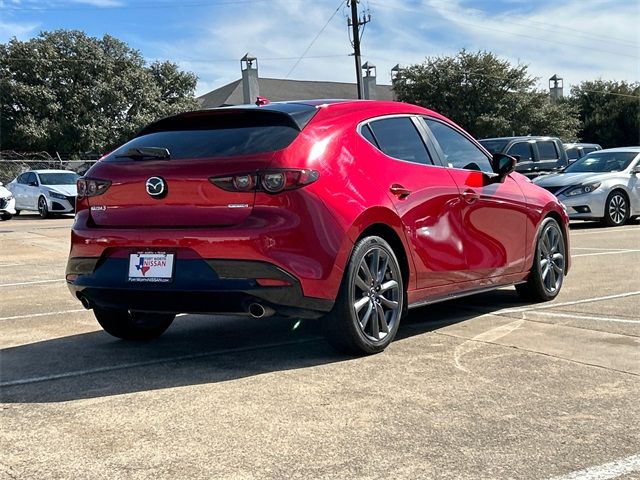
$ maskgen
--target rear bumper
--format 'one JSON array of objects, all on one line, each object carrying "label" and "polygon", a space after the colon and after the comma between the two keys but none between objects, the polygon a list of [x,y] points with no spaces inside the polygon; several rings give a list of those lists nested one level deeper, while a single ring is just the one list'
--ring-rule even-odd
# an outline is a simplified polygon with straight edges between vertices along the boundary
[{"label": "rear bumper", "polygon": [[[332,309],[333,301],[305,296],[298,280],[293,275],[270,263],[255,261],[177,258],[173,280],[169,283],[133,283],[128,281],[129,258],[107,257],[71,257],[67,265],[67,284],[73,295],[92,307],[178,313],[245,314],[250,304],[257,303],[273,309],[277,314],[305,318],[318,318]],[[275,280],[283,286],[260,286],[258,279]]]}]

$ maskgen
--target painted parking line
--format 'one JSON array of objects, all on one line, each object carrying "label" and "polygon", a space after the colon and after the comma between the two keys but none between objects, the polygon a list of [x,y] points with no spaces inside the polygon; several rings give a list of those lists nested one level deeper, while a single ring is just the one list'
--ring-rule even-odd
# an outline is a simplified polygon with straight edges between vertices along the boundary
[{"label": "painted parking line", "polygon": [[22,315],[13,316],[5,317],[0,317],[0,321],[12,320],[32,318],[58,315],[74,313],[83,312],[88,311],[84,309],[75,309],[62,311],[38,313]]},{"label": "painted parking line", "polygon": [[599,321],[612,322],[627,323],[636,324],[640,325],[640,320],[634,320],[622,318],[612,317],[604,317],[588,315],[582,315],[565,313],[542,311],[527,311],[523,313],[523,319],[526,320],[528,315],[534,315],[565,318],[571,319],[582,320],[588,320]]},{"label": "painted parking line", "polygon": [[513,308],[509,308],[495,311],[494,314],[515,313],[540,310],[560,307],[565,306],[596,302],[607,300],[640,295],[640,291],[633,291],[624,293],[583,299],[579,300],[555,303],[550,303],[540,306]]},{"label": "painted parking line", "polygon": [[591,467],[564,475],[551,478],[550,480],[605,480],[614,479],[632,473],[640,471],[640,454],[636,454],[625,458],[620,459],[598,466]]},{"label": "painted parking line", "polygon": [[324,338],[320,336],[290,341],[276,342],[245,347],[225,349],[199,353],[174,356],[145,361],[126,363],[122,364],[68,372],[57,374],[27,378],[3,382],[0,382],[0,387],[9,387],[82,376],[86,375],[155,365],[180,361],[247,352],[316,342]]},{"label": "painted parking line", "polygon": [[0,284],[0,287],[21,286],[21,285],[42,284],[50,283],[63,282],[66,280],[64,279],[54,279],[50,280],[46,280],[30,281],[11,283],[4,284]]},{"label": "painted parking line", "polygon": [[622,250],[602,252],[571,255],[571,258],[585,257],[594,256],[608,255],[621,254],[636,253],[640,252],[640,249],[629,249],[625,250]]},{"label": "painted parking line", "polygon": [[626,248],[608,248],[588,247],[573,247],[572,245],[571,250],[579,250],[600,251],[612,251],[610,252],[617,251],[626,251],[630,249]]},{"label": "painted parking line", "polygon": [[600,229],[592,231],[582,232],[575,232],[577,233],[570,232],[570,236],[581,236],[597,234],[608,234],[624,232],[635,231],[640,231],[640,228],[635,227],[633,228],[616,228]]}]

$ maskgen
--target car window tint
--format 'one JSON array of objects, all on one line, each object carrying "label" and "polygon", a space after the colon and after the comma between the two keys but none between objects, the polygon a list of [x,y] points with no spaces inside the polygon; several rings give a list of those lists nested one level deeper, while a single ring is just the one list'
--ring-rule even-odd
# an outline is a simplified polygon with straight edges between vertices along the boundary
[{"label": "car window tint", "polygon": [[364,138],[365,138],[373,145],[377,148],[379,148],[379,146],[369,126],[365,125],[361,127],[361,133]]},{"label": "car window tint", "polygon": [[538,150],[540,156],[540,160],[554,160],[559,158],[555,143],[551,141],[541,141],[537,142]]},{"label": "car window tint", "polygon": [[36,175],[32,172],[31,171],[28,175],[27,179],[27,183],[32,183],[32,182],[37,184],[38,182]]},{"label": "car window tint", "polygon": [[580,153],[577,147],[572,148],[566,150],[566,151],[568,158],[568,159],[573,160],[577,159],[580,157]]},{"label": "car window tint", "polygon": [[19,175],[17,179],[17,183],[23,184],[27,184],[28,173],[24,173],[20,175]]},{"label": "car window tint", "polygon": [[420,135],[412,121],[409,117],[397,117],[373,121],[369,124],[381,150],[387,155],[394,158],[422,164],[431,164],[429,155]]},{"label": "car window tint", "polygon": [[426,123],[433,134],[441,149],[445,156],[445,161],[450,167],[472,170],[479,170],[489,173],[493,171],[489,160],[485,154],[464,135],[452,128],[438,121],[430,119],[425,119]]},{"label": "car window tint", "polygon": [[532,153],[531,144],[528,142],[517,142],[508,148],[507,154],[512,156],[517,155],[520,157],[520,162],[525,161],[532,161]]},{"label": "car window tint", "polygon": [[590,147],[584,147],[583,150],[583,155],[585,155],[592,152],[596,151],[596,148]]}]

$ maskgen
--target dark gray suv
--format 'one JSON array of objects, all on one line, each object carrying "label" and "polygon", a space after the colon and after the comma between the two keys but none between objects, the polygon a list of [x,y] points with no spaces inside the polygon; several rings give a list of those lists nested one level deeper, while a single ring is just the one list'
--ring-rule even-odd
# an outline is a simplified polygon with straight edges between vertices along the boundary
[{"label": "dark gray suv", "polygon": [[561,140],[554,137],[532,136],[525,136],[521,137],[507,137],[483,139],[479,141],[491,154],[501,153],[515,157],[518,162],[516,167],[516,171],[530,177],[535,177],[543,173],[559,170],[568,165],[568,158]]}]

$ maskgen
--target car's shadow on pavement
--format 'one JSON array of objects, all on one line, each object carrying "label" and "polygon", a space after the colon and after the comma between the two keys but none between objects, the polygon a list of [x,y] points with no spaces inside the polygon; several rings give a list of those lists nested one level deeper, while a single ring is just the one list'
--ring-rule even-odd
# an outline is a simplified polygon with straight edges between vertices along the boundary
[{"label": "car's shadow on pavement", "polygon": [[[283,318],[257,319],[189,315],[178,317],[170,329],[160,338],[152,342],[134,343],[121,341],[99,331],[58,338],[0,350],[0,401],[10,403],[56,402],[102,397],[191,385],[209,384],[249,377],[276,371],[284,371],[353,360],[353,357],[336,354],[323,338],[321,320],[298,321]],[[514,289],[497,291],[413,310],[403,322],[395,342],[476,317],[482,313],[520,304]]]}]

